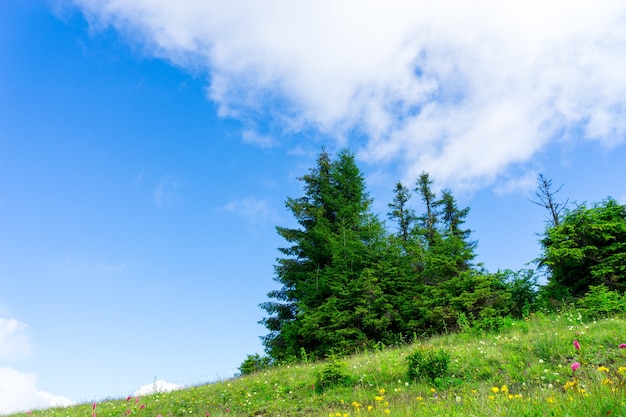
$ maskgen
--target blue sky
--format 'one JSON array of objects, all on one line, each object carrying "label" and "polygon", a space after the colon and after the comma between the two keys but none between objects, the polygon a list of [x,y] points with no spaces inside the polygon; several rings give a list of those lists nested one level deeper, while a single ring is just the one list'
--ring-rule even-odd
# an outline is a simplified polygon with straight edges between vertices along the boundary
[{"label": "blue sky", "polygon": [[8,0],[0,5],[0,412],[125,396],[156,379],[183,386],[231,376],[248,353],[262,353],[259,304],[274,287],[273,265],[282,244],[273,226],[294,224],[284,205],[285,198],[302,195],[298,178],[310,168],[322,146],[331,152],[348,145],[356,154],[379,214],[384,219],[396,180],[411,186],[421,171],[429,171],[440,187],[450,187],[462,205],[471,207],[468,223],[478,244],[478,258],[489,270],[522,268],[539,254],[538,237],[547,213],[531,203],[538,172],[565,186],[558,196],[571,201],[598,201],[610,195],[626,203],[626,98],[626,34],[622,20],[626,7],[620,1],[585,4],[484,1],[479,8],[455,0],[435,6],[416,2],[391,2],[384,8],[369,3],[303,2],[286,6],[278,2],[165,2],[154,0]]}]

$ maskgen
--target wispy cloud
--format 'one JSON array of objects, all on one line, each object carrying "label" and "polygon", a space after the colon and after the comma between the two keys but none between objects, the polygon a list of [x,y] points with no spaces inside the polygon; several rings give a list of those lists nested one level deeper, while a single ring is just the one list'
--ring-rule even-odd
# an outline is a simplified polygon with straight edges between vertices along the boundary
[{"label": "wispy cloud", "polygon": [[0,317],[0,360],[5,360],[11,358],[28,356],[33,353],[33,348],[28,331],[28,326],[24,323],[12,318],[4,318]]},{"label": "wispy cloud", "polygon": [[165,175],[160,177],[153,189],[153,193],[152,194],[155,204],[160,207],[175,204],[181,201],[182,197],[181,192],[183,185],[182,179],[180,177],[173,175]]},{"label": "wispy cloud", "polygon": [[[32,373],[25,373],[9,367],[0,367],[0,414],[5,414],[39,408],[45,408],[55,406],[67,406],[74,403],[67,398],[39,390],[36,383],[37,375]],[[0,360],[7,360],[30,355],[34,349],[27,331],[29,326],[13,318],[0,318]]]},{"label": "wispy cloud", "polygon": [[[513,165],[527,161],[552,140],[578,137],[609,147],[624,143],[626,128],[626,3],[620,0],[578,1],[478,1],[452,0],[436,2],[400,0],[386,2],[383,8],[378,2],[317,0],[289,3],[273,0],[256,2],[189,0],[181,3],[158,0],[73,0],[84,12],[94,28],[111,25],[154,55],[195,71],[202,69],[212,76],[208,96],[219,105],[221,114],[246,120],[269,116],[287,131],[305,131],[312,127],[341,141],[354,130],[367,140],[357,145],[360,158],[381,164],[399,163],[411,179],[425,169],[446,186],[471,189],[492,182]],[[249,139],[265,137],[248,134]],[[256,142],[266,147],[264,139]]]},{"label": "wispy cloud", "polygon": [[262,135],[257,132],[249,129],[244,131],[242,134],[242,138],[244,142],[256,145],[263,148],[270,148],[278,145],[278,141],[272,137],[267,135]]},{"label": "wispy cloud", "polygon": [[75,277],[87,277],[108,275],[120,273],[126,269],[127,267],[126,263],[114,263],[98,261],[95,262],[91,261],[76,260],[68,256],[51,267],[56,271],[66,276]]},{"label": "wispy cloud", "polygon": [[277,219],[278,215],[267,200],[251,198],[252,197],[233,201],[217,210],[222,211],[231,212],[244,218],[249,228],[253,230],[256,230],[269,224],[273,224]]}]

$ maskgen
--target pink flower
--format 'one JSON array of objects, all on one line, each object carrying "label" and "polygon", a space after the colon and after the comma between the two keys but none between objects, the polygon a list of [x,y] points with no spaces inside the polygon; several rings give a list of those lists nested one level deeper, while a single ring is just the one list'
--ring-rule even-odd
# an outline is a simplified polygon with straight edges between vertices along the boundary
[{"label": "pink flower", "polygon": [[34,413],[31,411],[27,411],[26,414],[30,416]]},{"label": "pink flower", "polygon": [[572,363],[571,368],[574,373],[577,369],[579,369],[581,365],[581,364],[577,362],[573,362],[575,363]]},{"label": "pink flower", "polygon": [[97,405],[95,401],[92,405],[92,409],[95,410],[97,406]]},{"label": "pink flower", "polygon": [[581,347],[578,341],[579,340],[574,340],[573,343],[576,350],[580,350]]},{"label": "pink flower", "polygon": [[131,398],[131,396],[128,396],[126,399],[127,402],[129,402]]},{"label": "pink flower", "polygon": [[138,395],[135,399],[135,403],[138,404],[139,403],[139,399]]},{"label": "pink flower", "polygon": [[621,343],[619,346],[620,349],[626,348],[626,343]]}]

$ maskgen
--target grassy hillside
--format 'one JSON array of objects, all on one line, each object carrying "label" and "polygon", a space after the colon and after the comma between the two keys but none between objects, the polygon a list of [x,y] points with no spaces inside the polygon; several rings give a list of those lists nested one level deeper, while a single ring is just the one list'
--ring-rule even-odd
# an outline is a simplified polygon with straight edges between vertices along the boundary
[{"label": "grassy hillside", "polygon": [[[586,322],[574,310],[555,315],[535,315],[527,320],[510,322],[498,334],[478,334],[469,329],[463,333],[445,335],[416,341],[407,346],[382,348],[378,351],[362,353],[338,360],[287,365],[251,375],[219,383],[193,387],[172,393],[159,393],[141,398],[113,399],[73,407],[32,411],[34,417],[115,417],[128,415],[140,417],[233,416],[410,416],[626,416],[626,350],[618,347],[626,340],[626,319],[618,317]],[[411,381],[407,378],[408,358],[417,351],[421,352],[422,368],[417,370],[418,380]],[[571,365],[577,361],[581,367],[573,371]],[[579,341],[580,349],[575,348],[574,339]]]}]

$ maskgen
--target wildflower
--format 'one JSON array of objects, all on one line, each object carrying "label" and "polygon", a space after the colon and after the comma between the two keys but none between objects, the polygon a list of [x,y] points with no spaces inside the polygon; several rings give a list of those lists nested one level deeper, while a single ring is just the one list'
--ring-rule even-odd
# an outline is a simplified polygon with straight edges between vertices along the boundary
[{"label": "wildflower", "polygon": [[620,349],[622,349],[626,348],[626,343],[621,343],[619,346]]},{"label": "wildflower", "polygon": [[495,396],[491,395],[488,396],[489,400],[494,400],[495,398]]},{"label": "wildflower", "polygon": [[126,402],[129,402],[131,398],[131,396],[129,396],[126,398]]},{"label": "wildflower", "polygon": [[95,410],[97,406],[96,402],[95,401],[92,405],[92,410]]},{"label": "wildflower", "polygon": [[390,414],[390,410],[389,409],[386,409],[384,410],[385,414],[388,414],[386,415]]},{"label": "wildflower", "polygon": [[382,395],[384,395],[386,391],[384,388],[380,388],[379,390],[379,394]]},{"label": "wildflower", "polygon": [[384,399],[383,398],[382,396],[375,396],[374,399],[375,401],[380,402]]},{"label": "wildflower", "polygon": [[555,401],[556,400],[552,397],[548,397],[547,399],[546,397],[546,402],[550,403],[554,403]]},{"label": "wildflower", "polygon": [[571,368],[574,373],[577,369],[579,369],[581,365],[580,364],[579,362],[574,362],[573,364],[572,362]]},{"label": "wildflower", "polygon": [[575,339],[573,342],[574,346],[576,350],[580,350],[581,347],[578,341],[578,340]]},{"label": "wildflower", "polygon": [[494,387],[491,388],[491,391],[495,394],[497,394],[500,390],[499,388],[494,386]]},{"label": "wildflower", "polygon": [[502,385],[501,389],[500,387],[501,392],[506,393],[504,394],[508,393],[508,387],[506,385]]},{"label": "wildflower", "polygon": [[608,373],[610,369],[605,366],[601,366],[596,369],[600,372],[603,372]]},{"label": "wildflower", "polygon": [[369,405],[368,404],[367,410],[370,411],[373,409],[373,406]]},{"label": "wildflower", "polygon": [[575,386],[576,386],[577,382],[576,380],[572,380],[574,381],[569,381],[564,384],[564,389],[566,390]]},{"label": "wildflower", "polygon": [[141,410],[145,408],[146,406],[146,404],[141,404],[140,408],[139,409]]},{"label": "wildflower", "polygon": [[606,385],[610,385],[614,382],[611,379],[607,378],[602,381],[602,384]]}]

